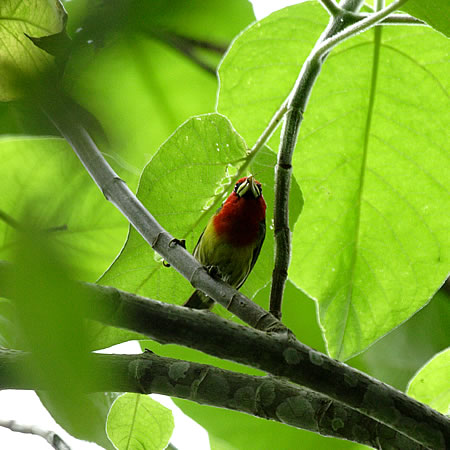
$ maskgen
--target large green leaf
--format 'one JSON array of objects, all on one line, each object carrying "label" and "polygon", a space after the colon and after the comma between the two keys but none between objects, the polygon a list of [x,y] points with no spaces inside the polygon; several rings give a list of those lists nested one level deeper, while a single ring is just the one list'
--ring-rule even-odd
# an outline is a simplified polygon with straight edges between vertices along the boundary
[{"label": "large green leaf", "polygon": [[[152,159],[143,172],[137,195],[162,226],[179,239],[185,238],[188,248],[191,252],[208,219],[231,190],[232,177],[245,160],[246,147],[244,142],[222,115],[211,114],[190,119],[173,134]],[[153,252],[139,234],[131,227],[126,245],[117,259],[101,279],[102,284],[110,285],[149,297],[180,304],[187,299],[193,288],[175,271],[164,267],[160,257]],[[248,295],[252,295],[270,280],[273,263],[273,237],[270,231],[273,205],[273,174],[275,162],[275,154],[263,148],[248,170],[255,173],[263,186],[263,194],[267,203],[267,216],[268,232],[258,261],[242,290]],[[301,209],[301,195],[298,187],[294,181],[293,194],[293,224]]]},{"label": "large green leaf", "polygon": [[450,415],[450,348],[447,349],[436,355],[424,366],[419,371],[410,382],[407,391],[408,395],[412,396],[419,401],[427,404],[433,408],[444,414]]},{"label": "large green leaf", "polygon": [[113,404],[109,413],[107,423],[107,432],[110,439],[118,450],[162,450],[166,448],[174,428],[174,421],[172,413],[170,410],[148,396],[139,394],[127,393],[117,398]]},{"label": "large green leaf", "polygon": [[[442,35],[426,28],[387,27],[356,36],[337,48],[326,62],[312,93],[294,157],[294,173],[301,184],[305,199],[305,208],[293,235],[293,255],[289,275],[294,282],[319,302],[319,315],[330,354],[344,360],[359,352],[408,318],[429,300],[448,274],[450,247],[448,229],[449,174],[448,137],[449,106],[447,69],[445,65],[448,43]],[[221,90],[219,94],[219,110],[228,115],[239,132],[251,142],[256,139],[278,104],[286,97],[304,59],[321,29],[325,27],[327,18],[318,5],[304,3],[275,13],[252,27],[237,39],[221,66]]]},{"label": "large green leaf", "polygon": [[53,62],[53,58],[49,54],[35,46],[26,35],[36,38],[54,34],[62,31],[65,21],[65,12],[59,0],[31,0],[26,2],[21,0],[0,1],[0,101],[11,101],[23,95],[23,87],[17,80],[29,77],[35,77],[48,68]]},{"label": "large green leaf", "polygon": [[[64,140],[56,138],[21,138],[5,137],[0,140],[0,191],[8,195],[0,195],[0,211],[7,214],[15,221],[22,222],[23,213],[30,204],[34,205],[32,223],[23,225],[31,225],[49,233],[55,243],[66,256],[72,268],[71,276],[86,281],[94,281],[108,266],[119,250],[126,236],[127,223],[113,205],[106,201],[68,145]],[[16,246],[16,235],[12,226],[0,219],[0,259],[9,259]]]}]

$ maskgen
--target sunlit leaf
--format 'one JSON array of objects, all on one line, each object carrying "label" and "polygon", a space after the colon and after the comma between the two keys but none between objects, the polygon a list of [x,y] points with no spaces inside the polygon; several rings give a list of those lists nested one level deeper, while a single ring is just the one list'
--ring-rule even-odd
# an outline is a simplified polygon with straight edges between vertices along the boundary
[{"label": "sunlit leaf", "polygon": [[11,101],[21,96],[23,86],[18,83],[18,79],[34,77],[47,70],[53,61],[53,57],[33,44],[33,43],[26,35],[37,38],[54,34],[62,31],[65,23],[66,15],[61,3],[57,0],[32,0],[28,1],[18,0],[0,1],[0,101]]},{"label": "sunlit leaf", "polygon": [[29,138],[5,137],[0,140],[0,191],[9,194],[0,196],[0,259],[9,259],[16,246],[16,235],[13,224],[1,220],[1,212],[5,213],[15,222],[19,222],[25,209],[30,203],[34,205],[33,224],[17,224],[23,226],[31,225],[50,234],[55,244],[60,246],[72,267],[72,277],[87,281],[94,281],[109,265],[125,239],[127,223],[113,205],[106,201],[69,146],[64,140],[55,138]]},{"label": "sunlit leaf", "polygon": [[450,348],[447,349],[436,355],[425,365],[419,371],[410,382],[407,389],[408,394],[419,401],[427,404],[438,411],[444,414],[450,415]]},{"label": "sunlit leaf", "polygon": [[148,396],[139,394],[127,393],[117,398],[113,404],[108,415],[107,426],[107,432],[110,439],[118,450],[162,450],[166,448],[174,428],[174,419],[170,410]]},{"label": "sunlit leaf", "polygon": [[[326,61],[314,89],[306,112],[293,162],[294,172],[302,188],[305,200],[305,207],[293,234],[293,253],[289,276],[303,290],[319,301],[319,316],[330,355],[346,360],[362,350],[404,321],[429,301],[448,274],[450,246],[448,230],[449,154],[447,132],[450,107],[447,91],[449,82],[446,61],[449,43],[443,36],[426,27],[388,27],[358,35],[337,48]],[[318,35],[327,23],[327,15],[319,5],[307,2],[275,13],[251,27],[235,41],[220,69],[221,83],[218,106],[230,119],[240,134],[252,142],[287,95]],[[276,135],[271,142],[274,147],[278,145]]]}]

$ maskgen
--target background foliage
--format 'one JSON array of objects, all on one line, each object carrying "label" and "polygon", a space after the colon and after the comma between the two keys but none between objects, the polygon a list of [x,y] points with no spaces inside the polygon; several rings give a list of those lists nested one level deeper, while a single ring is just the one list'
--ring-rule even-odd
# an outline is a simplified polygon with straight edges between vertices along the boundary
[{"label": "background foliage", "polygon": [[[439,289],[449,272],[449,148],[448,43],[440,16],[445,5],[437,1],[424,18],[413,0],[407,10],[438,28],[383,27],[358,35],[337,48],[326,63],[312,94],[294,158],[294,181],[291,193],[290,223],[293,234],[293,252],[283,310],[285,324],[305,343],[403,390],[415,372],[450,343],[450,304],[448,291]],[[233,176],[247,160],[247,152],[291,89],[301,66],[328,21],[327,13],[314,1],[289,7],[249,26],[254,18],[246,1],[183,2],[90,2],[78,0],[65,3],[68,14],[67,30],[74,43],[63,77],[66,89],[82,106],[80,119],[90,128],[108,159],[162,225],[179,238],[187,238],[187,249],[192,249],[210,214],[228,193]],[[161,260],[132,229],[127,236],[127,222],[103,197],[65,143],[49,123],[32,105],[20,101],[0,104],[0,190],[0,210],[7,220],[0,221],[0,259],[13,260],[22,247],[10,219],[49,232],[54,252],[63,253],[71,278],[111,285],[157,299],[180,304],[188,297],[191,287],[174,270],[162,267]],[[225,411],[177,400],[181,408],[209,431],[212,448],[289,449],[301,442],[305,448],[353,448],[356,444],[338,441],[230,411]],[[267,308],[273,259],[272,218],[275,160],[280,138],[277,131],[248,168],[263,183],[268,209],[268,235],[259,262],[242,291]],[[48,54],[23,37],[23,31],[34,37],[60,32],[65,19],[51,1],[37,1],[29,11],[17,0],[0,17],[16,13],[20,28],[7,28],[7,37],[21,35],[16,43],[30,50],[37,64],[54,64]],[[144,342],[154,353],[255,373],[249,369],[187,349]],[[409,392],[421,401],[436,402],[419,392],[417,378],[431,372],[430,391],[445,389],[445,376],[435,375],[446,365],[444,351],[410,383]],[[100,348],[135,337],[125,332],[91,325],[89,347]],[[2,342],[11,345],[13,324],[6,299],[0,305],[4,314],[0,326]],[[0,75],[6,75],[22,51],[8,53],[0,48]],[[0,100],[17,99],[19,90],[8,81],[0,85]],[[207,49],[179,39],[187,36],[196,42],[214,42],[215,49]],[[45,404],[58,416],[58,405],[48,398]],[[95,429],[86,437],[104,443]],[[98,407],[104,416],[111,399]],[[221,59],[218,81],[212,72]],[[34,270],[31,264],[25,276],[32,281]],[[74,434],[82,435],[75,426],[68,425]],[[216,306],[216,312],[229,316]]]}]

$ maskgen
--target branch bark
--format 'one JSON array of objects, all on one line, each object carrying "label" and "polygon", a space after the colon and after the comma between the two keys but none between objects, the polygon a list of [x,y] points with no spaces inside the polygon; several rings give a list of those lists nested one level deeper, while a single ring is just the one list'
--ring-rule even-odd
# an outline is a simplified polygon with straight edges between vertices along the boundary
[{"label": "branch bark", "polygon": [[[450,419],[399,391],[361,372],[312,349],[297,341],[291,332],[271,334],[237,324],[208,312],[194,310],[149,299],[112,288],[83,282],[81,286],[85,291],[86,305],[79,305],[89,318],[103,323],[137,332],[163,344],[171,343],[199,350],[210,355],[229,360],[258,369],[312,390],[355,410],[401,433],[427,448],[436,449],[450,447]],[[8,284],[1,280],[10,278],[13,268],[10,264],[0,263],[0,284],[3,296],[12,296]]]},{"label": "branch bark", "polygon": [[[390,445],[403,450],[420,450],[424,448],[401,434],[353,410],[312,391],[269,376],[253,376],[221,369],[212,366],[157,356],[149,351],[139,355],[116,355],[92,354],[88,366],[91,372],[87,377],[93,381],[86,392],[132,392],[144,394],[156,393],[189,400],[201,404],[242,412],[253,416],[275,421],[331,437],[350,440],[375,448],[386,448]],[[22,352],[4,351],[0,349],[0,384],[2,388],[44,390],[52,387],[35,381],[29,374],[33,374],[32,365],[32,355]],[[16,373],[26,374],[18,380]]]}]

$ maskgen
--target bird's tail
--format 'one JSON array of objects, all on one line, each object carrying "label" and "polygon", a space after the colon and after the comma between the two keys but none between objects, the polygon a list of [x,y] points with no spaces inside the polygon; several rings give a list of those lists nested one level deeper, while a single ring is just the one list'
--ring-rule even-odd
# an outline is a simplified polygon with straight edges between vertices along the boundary
[{"label": "bird's tail", "polygon": [[190,297],[183,305],[183,306],[188,307],[194,309],[211,309],[214,304],[214,301],[199,290],[197,290],[193,292],[193,293]]}]

